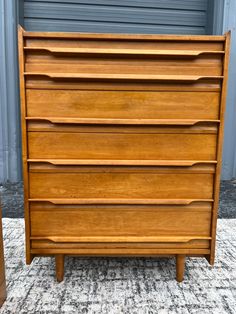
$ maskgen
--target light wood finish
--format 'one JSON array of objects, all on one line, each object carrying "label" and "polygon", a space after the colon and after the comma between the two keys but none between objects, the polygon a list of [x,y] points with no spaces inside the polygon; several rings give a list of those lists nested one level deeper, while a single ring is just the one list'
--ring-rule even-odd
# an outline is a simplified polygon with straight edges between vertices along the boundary
[{"label": "light wood finish", "polygon": [[190,249],[166,248],[166,243],[163,248],[158,248],[152,249],[147,247],[146,243],[143,248],[139,248],[137,249],[132,247],[126,249],[122,243],[122,248],[117,248],[117,245],[110,248],[99,247],[97,248],[89,248],[88,244],[83,248],[75,248],[77,249],[71,248],[64,248],[60,245],[60,249],[43,249],[42,247],[39,249],[31,249],[32,254],[39,256],[47,256],[60,254],[67,255],[73,255],[73,256],[77,255],[86,256],[120,256],[125,257],[125,256],[129,257],[134,256],[140,257],[155,256],[155,257],[162,256],[168,256],[175,257],[177,252],[179,254],[184,254],[190,256],[198,257],[202,257],[210,253],[210,249]]},{"label": "light wood finish", "polygon": [[5,274],[4,257],[3,243],[2,232],[2,222],[1,207],[0,210],[0,307],[4,302],[6,298],[7,294],[6,293],[6,287]]},{"label": "light wood finish", "polygon": [[219,120],[200,120],[187,119],[183,120],[179,119],[107,119],[109,118],[104,119],[98,118],[94,119],[88,118],[51,118],[51,117],[46,119],[44,118],[36,117],[32,118],[27,116],[26,120],[37,121],[37,120],[42,121],[46,121],[50,122],[54,124],[103,124],[108,125],[115,124],[127,125],[125,124],[132,125],[165,125],[170,126],[174,125],[179,126],[192,126],[201,123],[208,123],[213,122],[217,123],[221,121]]},{"label": "light wood finish", "polygon": [[[169,134],[178,133],[186,133],[190,134],[195,133],[200,133],[217,134],[219,122],[219,120],[213,120],[209,121],[207,120],[201,121],[197,120],[184,122],[181,120],[176,120],[172,121],[170,120],[165,120],[161,123],[159,120],[154,122],[158,124],[145,124],[146,120],[142,120],[134,123],[128,124],[130,119],[126,120],[118,120],[119,123],[117,123],[117,119],[112,120],[113,124],[107,122],[106,124],[102,125],[100,120],[97,120],[95,124],[91,124],[90,119],[84,121],[84,123],[81,123],[81,120],[75,119],[71,119],[69,124],[69,119],[64,121],[56,120],[57,123],[53,123],[48,119],[40,119],[26,118],[27,122],[27,130],[30,132],[38,131],[42,132],[46,131],[49,132],[57,130],[57,132],[93,133],[107,133],[139,133],[143,131],[148,134],[151,133],[165,133],[163,134],[171,133]],[[171,123],[167,125],[168,121]]]},{"label": "light wood finish", "polygon": [[140,242],[143,243],[186,243],[190,242],[194,240],[210,240],[212,237],[196,236],[171,236],[167,237],[163,236],[144,236],[146,237],[138,236],[83,236],[76,237],[64,236],[46,236],[42,237],[38,236],[31,236],[31,240],[48,240],[57,243],[94,243],[134,243]]},{"label": "light wood finish", "polygon": [[117,74],[109,73],[105,74],[95,73],[48,73],[38,72],[40,73],[32,72],[25,72],[24,75],[27,76],[44,76],[48,77],[52,79],[70,79],[93,80],[126,80],[130,81],[134,80],[145,81],[145,80],[150,81],[176,81],[180,82],[182,81],[193,82],[201,80],[218,80],[223,79],[223,76],[203,76],[187,75],[183,76],[177,75],[157,75],[151,74],[153,75],[141,74]]},{"label": "light wood finish", "polygon": [[[60,57],[57,55],[44,54],[44,55],[34,52],[26,55],[25,72],[27,76],[48,75],[48,73],[55,73],[49,77],[54,78],[58,78],[66,72],[68,72],[68,76],[78,80],[80,78],[75,74],[79,73],[82,75],[88,75],[88,72],[92,74],[87,78],[92,79],[96,79],[95,75],[99,75],[101,72],[108,76],[102,76],[103,79],[107,79],[110,76],[114,73],[118,75],[117,79],[127,80],[127,76],[136,80],[143,78],[150,80],[158,80],[161,78],[174,80],[176,79],[175,74],[186,76],[192,76],[186,80],[196,80],[200,77],[207,79],[207,77],[214,79],[220,78],[222,74],[221,62],[222,56],[217,54],[213,57],[203,56],[193,60],[188,58],[183,59],[183,57],[150,57],[140,56],[130,60],[130,56],[125,57],[128,60],[124,60],[124,56],[115,56],[108,56],[105,63],[103,58],[99,56],[90,57],[90,64],[86,64],[86,57],[80,55],[78,60],[78,56],[69,57],[69,61],[67,56]],[[155,76],[157,72],[159,76]]]},{"label": "light wood finish", "polygon": [[204,163],[199,162],[195,163],[191,166],[187,164],[184,167],[184,164],[180,165],[175,165],[161,162],[159,166],[157,165],[153,166],[149,165],[148,167],[140,165],[133,165],[127,168],[126,165],[114,165],[111,167],[104,166],[101,164],[85,166],[85,165],[82,166],[78,165],[76,166],[65,163],[61,165],[59,160],[59,164],[54,164],[50,162],[46,159],[41,162],[38,159],[37,162],[29,163],[29,173],[53,173],[57,172],[70,173],[78,173],[76,172],[85,173],[105,173],[109,171],[111,173],[154,173],[173,174],[177,173],[179,174],[183,173],[192,174],[215,174],[215,162],[208,162]]},{"label": "light wood finish", "polygon": [[179,166],[188,167],[193,166],[199,164],[215,164],[218,162],[216,161],[210,160],[212,161],[202,160],[130,160],[106,159],[50,159],[38,159],[40,158],[34,159],[31,158],[27,161],[33,163],[33,162],[38,163],[38,162],[42,163],[45,162],[54,165],[108,165],[112,166],[116,165],[125,166],[131,165],[135,166],[137,165],[144,166],[142,165],[153,166]]},{"label": "light wood finish", "polygon": [[41,119],[49,118],[50,122],[55,117],[57,121],[61,118],[69,120],[73,122],[82,119],[102,119],[105,121],[108,119],[122,119],[124,121],[128,118],[130,123],[134,119],[154,119],[159,121],[167,119],[171,122],[173,120],[189,121],[198,120],[219,120],[220,92],[176,92],[172,91],[168,92],[138,91],[123,91],[65,90],[48,89],[48,90],[26,89],[27,107],[27,119]]},{"label": "light wood finish", "polygon": [[224,51],[212,51],[180,50],[144,50],[140,51],[140,49],[112,49],[90,48],[74,48],[48,47],[24,47],[25,50],[41,50],[48,51],[54,53],[61,53],[65,54],[69,53],[84,54],[103,54],[101,55],[108,54],[116,54],[120,55],[120,54],[149,55],[153,55],[176,56],[198,56],[202,54],[224,54]]},{"label": "light wood finish", "polygon": [[[178,127],[172,130],[172,134],[166,134],[164,128],[148,135],[148,128],[140,127],[134,131],[129,133],[129,126],[127,132],[124,125],[122,130],[118,129],[111,133],[110,129],[102,127],[95,133],[88,132],[74,129],[67,128],[66,132],[61,131],[60,127],[55,127],[55,132],[44,130],[44,132],[37,131],[33,131],[28,132],[28,144],[29,142],[28,154],[29,158],[48,159],[74,159],[78,158],[85,159],[106,159],[111,160],[115,159],[128,160],[170,160],[174,157],[177,160],[207,160],[212,161],[216,160],[216,142],[217,134],[212,134],[210,129],[208,134],[206,129],[203,134],[182,133]],[[44,149],[40,149],[43,145]]]},{"label": "light wood finish", "polygon": [[[202,80],[190,82],[177,82],[149,81],[116,81],[90,80],[89,88],[95,91],[100,91],[104,90],[109,91],[113,90],[122,91],[164,91],[181,92],[179,91],[194,92],[198,91],[205,92],[219,92],[221,89],[221,81],[217,80]],[[56,80],[53,80],[44,76],[30,76],[25,79],[26,88],[33,89],[50,89],[77,90],[77,89],[84,90],[88,90],[88,83],[81,80],[71,79],[69,78],[64,80],[60,79]]]},{"label": "light wood finish", "polygon": [[103,198],[90,199],[79,199],[75,198],[71,199],[62,199],[64,198],[56,199],[52,199],[48,198],[44,199],[39,199],[33,198],[35,199],[29,199],[29,202],[47,202],[56,205],[86,205],[94,204],[98,205],[103,204],[115,204],[122,205],[127,204],[132,205],[130,204],[140,205],[144,204],[153,205],[189,205],[196,202],[198,203],[205,202],[213,202],[213,199],[115,199],[113,198],[108,200]]},{"label": "light wood finish", "polygon": [[101,39],[108,40],[112,40],[116,39],[125,40],[134,40],[147,41],[151,40],[156,42],[160,41],[162,43],[168,41],[183,41],[193,43],[196,41],[209,42],[224,42],[224,36],[220,36],[194,35],[196,36],[188,35],[170,35],[162,34],[158,35],[146,34],[105,34],[83,33],[61,32],[34,32],[25,32],[24,35],[27,39],[28,38],[32,37],[37,40],[39,38],[48,39],[48,38],[56,40],[59,38],[66,39],[80,39],[103,40]]},{"label": "light wood finish", "polygon": [[178,254],[176,257],[176,279],[178,282],[182,282],[184,277],[185,263],[185,255],[183,254]]},{"label": "light wood finish", "polygon": [[166,170],[157,168],[149,169],[135,167],[103,167],[97,168],[78,166],[56,166],[48,169],[43,167],[38,170],[33,168],[29,173],[29,179],[31,183],[29,189],[30,198],[79,198],[83,199],[96,198],[111,199],[115,198],[122,199],[156,199],[160,198],[173,199],[182,199],[186,197],[193,199],[211,199],[213,195],[213,184],[214,174],[210,173],[191,173],[191,170],[183,169],[172,170],[170,167]]},{"label": "light wood finish", "polygon": [[110,34],[44,33],[26,32],[20,28],[19,35],[20,73],[21,79],[22,131],[25,195],[27,263],[35,256],[56,255],[57,281],[63,280],[64,266],[64,255],[154,256],[159,255],[176,257],[177,281],[183,281],[185,256],[205,256],[212,264],[214,259],[216,223],[218,201],[224,112],[229,46],[229,34],[222,36],[115,35]]},{"label": "light wood finish", "polygon": [[58,282],[59,282],[63,281],[64,277],[64,255],[62,254],[57,254],[56,256],[55,254],[56,270],[56,277]]},{"label": "light wood finish", "polygon": [[135,249],[137,253],[138,249],[143,251],[152,250],[152,252],[159,252],[155,254],[163,253],[160,250],[165,250],[170,254],[183,253],[183,250],[186,254],[190,254],[194,253],[197,254],[201,252],[203,254],[209,253],[210,239],[193,239],[187,242],[160,242],[156,243],[144,242],[146,243],[138,242],[129,243],[125,242],[117,242],[93,243],[85,242],[87,243],[79,242],[62,242],[58,243],[48,239],[31,239],[33,251],[42,249],[49,254],[52,254],[56,252],[63,252],[65,249],[67,254],[71,249],[73,252],[81,250],[85,251],[86,249],[95,251],[95,250],[99,251],[101,249],[109,251],[109,250],[113,250],[113,254],[117,248],[120,250],[119,256],[123,250],[121,249],[126,249],[126,252],[129,252]]},{"label": "light wood finish", "polygon": [[24,31],[20,25],[18,28],[18,45],[19,67],[20,87],[20,91],[21,113],[21,123],[22,145],[22,162],[23,168],[24,190],[24,205],[25,227],[26,253],[26,264],[30,264],[32,260],[32,256],[30,252],[30,224],[29,213],[28,192],[28,184],[29,186],[28,177],[28,165],[27,160],[28,154],[27,149],[26,122],[25,117],[27,116],[26,99],[25,95],[26,93],[24,74],[24,64],[25,60],[24,55]]},{"label": "light wood finish", "polygon": [[[129,242],[136,242],[136,238],[146,235],[143,241],[148,243],[152,237],[160,237],[161,240],[154,242],[169,242],[167,236],[172,235],[170,242],[177,242],[172,239],[176,237],[178,243],[198,238],[210,237],[210,226],[212,207],[211,202],[195,202],[189,205],[152,205],[154,206],[142,205],[131,206],[127,205],[79,205],[53,205],[47,202],[32,202],[30,206],[31,210],[31,234],[33,238],[46,236],[51,240],[57,237],[65,238],[72,237],[70,242],[82,242],[85,237],[97,239],[103,236],[107,239],[110,237],[113,239],[118,237],[120,242],[122,238],[126,236]],[[108,242],[117,242],[113,240]],[[77,241],[76,238],[82,239]],[[47,220],[47,224],[43,223]],[[131,236],[127,237],[128,233]]]}]

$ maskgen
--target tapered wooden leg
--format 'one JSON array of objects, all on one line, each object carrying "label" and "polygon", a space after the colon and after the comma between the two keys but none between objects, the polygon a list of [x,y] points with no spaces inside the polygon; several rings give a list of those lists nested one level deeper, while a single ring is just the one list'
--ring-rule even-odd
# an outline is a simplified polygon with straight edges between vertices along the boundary
[{"label": "tapered wooden leg", "polygon": [[181,254],[177,254],[179,255],[176,255],[176,279],[178,282],[182,282],[183,281],[185,266],[185,255]]},{"label": "tapered wooden leg", "polygon": [[0,307],[1,307],[6,299],[7,296],[6,291],[6,284],[4,279],[4,281],[1,285],[0,283]]},{"label": "tapered wooden leg", "polygon": [[64,256],[63,254],[59,254],[55,256],[56,266],[56,277],[58,282],[59,282],[63,281],[64,277]]}]

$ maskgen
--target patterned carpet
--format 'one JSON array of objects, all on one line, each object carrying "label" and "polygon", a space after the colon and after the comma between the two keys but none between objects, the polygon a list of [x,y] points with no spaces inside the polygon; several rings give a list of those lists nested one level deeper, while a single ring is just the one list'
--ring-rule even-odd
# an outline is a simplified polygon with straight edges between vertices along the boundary
[{"label": "patterned carpet", "polygon": [[56,283],[54,275],[54,258],[36,258],[30,267],[25,265],[24,256],[24,226],[23,219],[10,219],[4,218],[3,223],[8,293],[8,298],[0,312],[10,314],[50,313],[113,314],[170,314],[174,313],[183,314],[191,313],[202,314],[211,314],[236,313],[236,219],[219,220],[218,227],[217,257],[215,265],[212,269],[204,259],[191,258],[187,259],[185,281],[179,285],[174,279],[175,275],[175,264],[174,259],[142,258],[137,259],[93,258],[77,258],[67,257],[65,279],[61,284]]}]

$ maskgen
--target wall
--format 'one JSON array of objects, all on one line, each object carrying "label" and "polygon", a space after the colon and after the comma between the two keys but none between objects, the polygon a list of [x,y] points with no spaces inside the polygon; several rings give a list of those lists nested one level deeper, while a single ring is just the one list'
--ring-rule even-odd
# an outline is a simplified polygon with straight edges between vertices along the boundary
[{"label": "wall", "polygon": [[225,136],[223,152],[223,165],[222,179],[229,179],[236,176],[236,0],[225,0],[223,32],[231,30],[231,49],[229,71],[227,101],[225,121]]},{"label": "wall", "polygon": [[24,0],[24,22],[25,28],[29,30],[64,31],[91,32],[135,33],[161,33],[184,34],[205,34],[207,25],[208,1],[204,0],[145,0],[147,1],[137,0],[74,0],[67,1],[63,0]]},{"label": "wall", "polygon": [[20,148],[21,144],[20,145],[19,98],[18,81],[17,48],[17,43],[16,30],[20,15],[18,1],[0,0],[0,79],[0,182],[8,180],[13,182],[21,180],[21,160],[20,156],[21,152]]}]

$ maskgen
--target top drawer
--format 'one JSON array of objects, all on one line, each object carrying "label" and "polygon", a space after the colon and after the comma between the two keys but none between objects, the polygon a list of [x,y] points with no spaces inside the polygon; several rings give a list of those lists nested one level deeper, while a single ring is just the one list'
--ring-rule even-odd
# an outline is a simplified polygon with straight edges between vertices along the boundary
[{"label": "top drawer", "polygon": [[102,40],[100,37],[99,41],[95,39],[91,40],[62,40],[50,39],[50,41],[43,39],[28,39],[25,48],[25,72],[56,73],[98,73],[107,74],[112,73],[121,74],[148,74],[171,75],[185,75],[218,76],[222,75],[222,62],[224,51],[222,43],[212,42],[196,42],[180,41],[180,42],[133,40]]},{"label": "top drawer", "polygon": [[210,40],[213,38],[203,36],[196,38],[196,36],[177,36],[159,35],[161,36],[145,35],[107,34],[93,34],[75,33],[65,34],[61,38],[60,33],[47,34],[47,37],[44,33],[43,36],[26,36],[25,41],[25,47],[35,48],[40,47],[46,48],[55,47],[64,49],[73,48],[92,48],[96,49],[101,48],[108,50],[111,49],[124,49],[129,48],[143,50],[147,49],[150,50],[169,50],[202,51],[224,51],[224,36],[218,36],[218,39]]}]

